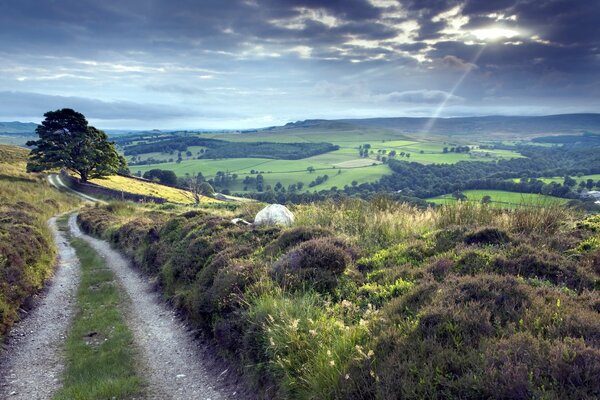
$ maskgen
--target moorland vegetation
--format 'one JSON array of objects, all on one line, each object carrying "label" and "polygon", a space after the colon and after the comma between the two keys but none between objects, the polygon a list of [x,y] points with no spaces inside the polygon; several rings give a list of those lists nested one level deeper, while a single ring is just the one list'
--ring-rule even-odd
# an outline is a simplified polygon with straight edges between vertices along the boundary
[{"label": "moorland vegetation", "polygon": [[205,333],[260,392],[263,398],[418,399],[542,398],[549,399],[592,399],[600,396],[597,378],[600,374],[600,220],[554,204],[541,208],[495,209],[486,205],[462,202],[433,209],[419,209],[382,195],[368,201],[354,199],[293,206],[297,222],[290,228],[237,226],[230,222],[232,217],[252,218],[260,204],[244,204],[233,210],[131,205],[120,203],[85,208],[78,217],[83,230],[108,240],[131,257],[135,266],[156,279],[158,289],[196,328]]}]

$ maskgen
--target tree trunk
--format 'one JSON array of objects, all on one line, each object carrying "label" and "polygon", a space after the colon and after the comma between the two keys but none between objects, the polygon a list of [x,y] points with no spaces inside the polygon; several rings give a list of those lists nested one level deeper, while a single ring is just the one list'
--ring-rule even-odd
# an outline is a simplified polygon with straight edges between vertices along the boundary
[{"label": "tree trunk", "polygon": [[80,175],[80,182],[82,183],[86,183],[88,180],[88,172],[86,171],[78,171]]}]

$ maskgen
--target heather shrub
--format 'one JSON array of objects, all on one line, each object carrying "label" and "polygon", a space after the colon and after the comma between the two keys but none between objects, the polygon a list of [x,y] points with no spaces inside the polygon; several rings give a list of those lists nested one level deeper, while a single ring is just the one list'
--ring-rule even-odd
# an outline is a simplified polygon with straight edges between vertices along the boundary
[{"label": "heather shrub", "polygon": [[282,231],[277,238],[265,248],[265,254],[276,254],[288,250],[288,249],[308,240],[324,237],[332,236],[334,234],[330,230],[320,227],[301,226]]},{"label": "heather shrub", "polygon": [[305,242],[294,248],[279,259],[273,266],[271,273],[272,277],[283,287],[293,290],[312,288],[320,292],[329,292],[337,286],[338,279],[351,261],[351,254],[348,249],[342,242],[329,239],[321,238]]},{"label": "heather shrub", "polygon": [[473,245],[475,244],[480,245],[501,245],[506,244],[510,242],[510,237],[507,233],[502,230],[495,227],[485,227],[469,233],[465,235],[464,241],[466,244]]},{"label": "heather shrub", "polygon": [[[592,219],[575,229],[571,211],[546,212],[535,209],[508,211],[475,204],[460,204],[425,211],[381,199],[371,202],[350,199],[295,207],[297,222],[293,228],[235,226],[224,215],[205,209],[176,214],[152,214],[147,210],[140,216],[108,214],[104,232],[113,232],[119,246],[139,250],[130,253],[155,276],[159,276],[165,298],[174,303],[193,325],[212,337],[217,345],[254,384],[262,398],[338,399],[367,399],[596,398],[600,338],[598,282],[600,267],[600,252],[592,247],[577,251],[594,236]],[[241,214],[257,206],[240,206]]]}]

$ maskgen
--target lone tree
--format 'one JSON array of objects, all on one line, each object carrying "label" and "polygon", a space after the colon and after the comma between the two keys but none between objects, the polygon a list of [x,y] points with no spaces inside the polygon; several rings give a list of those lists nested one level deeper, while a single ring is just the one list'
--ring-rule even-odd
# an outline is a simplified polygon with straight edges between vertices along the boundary
[{"label": "lone tree", "polygon": [[27,172],[39,172],[57,168],[65,168],[79,175],[81,182],[85,182],[89,179],[104,177],[115,173],[119,170],[128,168],[125,159],[118,154],[113,143],[108,141],[107,134],[89,125],[84,115],[68,108],[55,111],[50,111],[44,114],[45,120],[35,129],[40,139],[35,141],[28,141],[27,146],[34,146],[31,152],[27,166]]}]

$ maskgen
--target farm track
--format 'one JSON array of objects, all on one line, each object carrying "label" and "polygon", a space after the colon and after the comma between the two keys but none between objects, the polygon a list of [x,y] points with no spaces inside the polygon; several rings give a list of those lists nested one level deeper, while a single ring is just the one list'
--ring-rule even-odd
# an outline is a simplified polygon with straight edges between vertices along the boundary
[{"label": "farm track", "polygon": [[227,367],[219,366],[210,350],[195,340],[186,325],[180,321],[173,310],[169,309],[149,282],[130,266],[129,262],[120,254],[111,248],[108,243],[82,233],[76,223],[76,216],[72,215],[68,223],[73,236],[83,239],[101,256],[105,259],[108,267],[113,271],[129,300],[124,314],[140,353],[140,374],[148,383],[148,399],[225,399],[232,398],[241,399],[250,398],[236,381],[236,377],[228,374]]},{"label": "farm track", "polygon": [[60,386],[60,379],[64,368],[63,345],[71,321],[75,312],[76,294],[80,276],[79,263],[74,251],[63,234],[57,228],[55,218],[51,218],[48,223],[53,233],[59,256],[55,275],[45,290],[37,300],[36,305],[28,315],[13,327],[8,336],[6,349],[0,355],[0,398],[29,400],[38,399],[48,399]]}]

